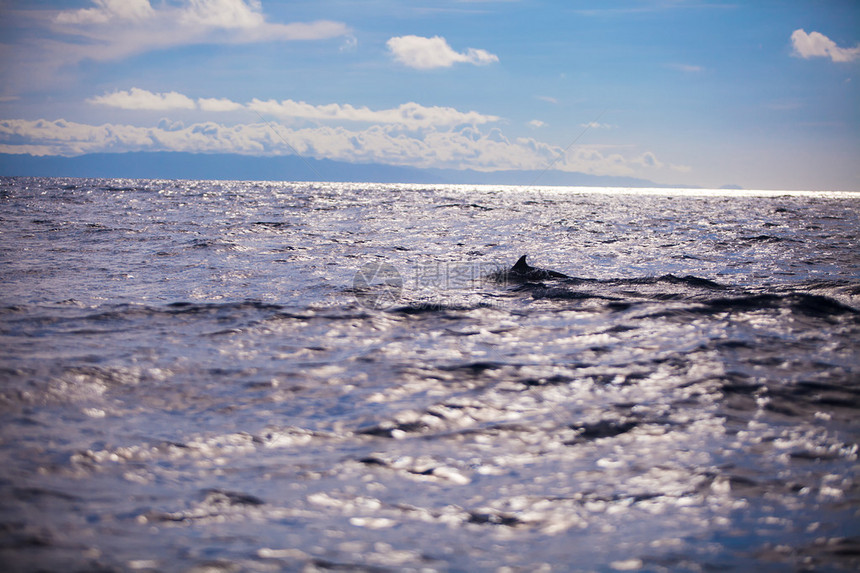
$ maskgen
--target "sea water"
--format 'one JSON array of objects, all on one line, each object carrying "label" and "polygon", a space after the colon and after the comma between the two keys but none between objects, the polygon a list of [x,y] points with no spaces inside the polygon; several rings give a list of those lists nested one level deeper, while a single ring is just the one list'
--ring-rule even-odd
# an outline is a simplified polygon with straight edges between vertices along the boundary
[{"label": "sea water", "polygon": [[[0,190],[0,562],[4,571],[564,571],[853,570],[860,565],[860,356],[860,194],[840,193],[78,179],[2,178]],[[530,264],[569,276],[527,281],[505,271],[524,253]]]}]

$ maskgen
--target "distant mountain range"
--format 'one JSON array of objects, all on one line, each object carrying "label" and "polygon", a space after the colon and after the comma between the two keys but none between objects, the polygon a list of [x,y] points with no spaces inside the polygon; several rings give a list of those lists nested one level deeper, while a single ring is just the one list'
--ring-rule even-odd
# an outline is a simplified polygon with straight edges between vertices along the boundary
[{"label": "distant mountain range", "polygon": [[668,187],[647,180],[629,177],[601,176],[560,171],[518,170],[483,172],[472,170],[428,169],[378,164],[362,164],[341,162],[323,159],[304,159],[294,156],[260,157],[230,154],[199,154],[175,152],[131,152],[127,153],[100,153],[71,157],[0,154],[0,176],[82,177],[105,178],[233,180],[378,182],[383,183],[420,183],[597,186],[638,187]]}]

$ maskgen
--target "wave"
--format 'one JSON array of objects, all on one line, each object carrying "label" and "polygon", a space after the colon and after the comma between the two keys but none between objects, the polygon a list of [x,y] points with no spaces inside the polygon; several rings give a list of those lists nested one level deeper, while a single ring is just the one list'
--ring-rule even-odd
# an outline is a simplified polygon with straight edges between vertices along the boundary
[{"label": "wave", "polygon": [[686,316],[693,315],[707,315],[747,313],[766,310],[785,310],[797,315],[827,320],[842,316],[852,318],[860,318],[860,310],[832,298],[820,295],[798,293],[778,294],[766,293],[764,294],[752,294],[721,298],[704,301],[696,301],[695,305],[680,309],[676,308],[660,311],[646,315],[650,318]]},{"label": "wave", "polygon": [[750,243],[762,243],[799,242],[798,240],[789,238],[765,234],[742,237],[739,238],[740,241]]},{"label": "wave", "polygon": [[825,319],[841,316],[860,316],[860,310],[851,304],[860,293],[860,284],[844,281],[814,281],[804,285],[778,286],[771,287],[762,292],[750,292],[740,288],[693,275],[679,276],[668,274],[657,277],[602,279],[571,278],[541,282],[526,282],[512,285],[507,292],[530,294],[533,299],[564,301],[606,301],[606,307],[615,310],[646,302],[658,303],[663,302],[692,303],[683,309],[674,307],[649,314],[650,317],[669,316],[681,313],[708,314],[784,309],[796,314]]},{"label": "wave", "polygon": [[388,312],[393,314],[412,315],[427,315],[442,316],[454,313],[461,313],[479,309],[494,308],[493,304],[482,302],[474,304],[451,304],[439,302],[417,302],[406,305],[399,306],[389,309]]}]

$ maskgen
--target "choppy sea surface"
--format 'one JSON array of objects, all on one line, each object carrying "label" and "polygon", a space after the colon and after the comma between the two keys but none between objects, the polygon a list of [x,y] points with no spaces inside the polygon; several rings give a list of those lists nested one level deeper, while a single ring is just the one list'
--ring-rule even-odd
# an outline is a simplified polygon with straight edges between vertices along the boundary
[{"label": "choppy sea surface", "polygon": [[[856,570],[860,565],[860,198],[858,194],[193,181],[2,178],[0,182],[0,565],[4,571],[713,571]],[[525,253],[530,264],[568,275],[519,277],[503,272]]]}]

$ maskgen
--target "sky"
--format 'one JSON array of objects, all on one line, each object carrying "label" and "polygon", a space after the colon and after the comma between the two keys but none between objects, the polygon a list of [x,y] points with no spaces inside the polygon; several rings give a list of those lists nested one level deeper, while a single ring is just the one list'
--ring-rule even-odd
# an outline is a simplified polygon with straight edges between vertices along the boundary
[{"label": "sky", "polygon": [[436,1],[350,0],[277,1],[271,0],[0,0],[0,153],[64,157],[103,152],[166,151],[272,156],[287,155],[360,163],[482,171],[558,169],[564,171],[643,178],[657,183],[716,187],[734,185],[756,189],[860,190],[860,1],[816,1],[626,0],[612,1],[440,0]]}]

